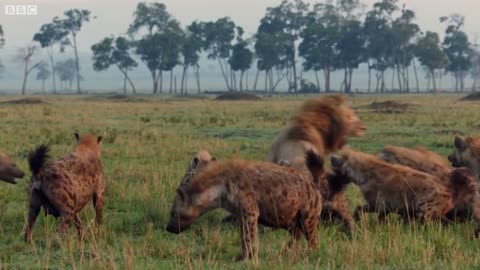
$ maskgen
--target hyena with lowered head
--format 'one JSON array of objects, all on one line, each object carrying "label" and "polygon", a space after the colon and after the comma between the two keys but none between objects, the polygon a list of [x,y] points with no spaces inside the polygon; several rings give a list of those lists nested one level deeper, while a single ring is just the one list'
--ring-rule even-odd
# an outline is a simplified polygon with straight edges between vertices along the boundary
[{"label": "hyena with lowered head", "polygon": [[454,140],[454,148],[453,152],[449,155],[448,159],[454,167],[466,167],[471,170],[477,179],[477,181],[480,181],[480,138],[470,136],[465,139],[458,136],[456,136]]},{"label": "hyena with lowered head", "polygon": [[12,184],[17,184],[18,180],[24,177],[24,172],[18,168],[16,164],[13,162],[9,156],[0,151],[0,181],[3,181]]},{"label": "hyena with lowered head", "polygon": [[[224,208],[240,220],[242,243],[242,259],[256,258],[258,254],[258,223],[275,228],[287,229],[296,241],[304,234],[311,248],[316,247],[318,242],[316,233],[322,207],[322,197],[311,177],[306,176],[294,169],[267,162],[234,160],[232,161],[219,161],[213,162],[201,170],[192,178],[190,182],[179,186],[171,211],[170,219],[165,230],[174,233],[179,233],[189,228],[196,219],[208,211],[218,208]],[[323,167],[323,162],[313,152],[309,152],[307,159],[309,167],[313,175],[318,175]]]},{"label": "hyena with lowered head", "polygon": [[204,150],[199,150],[198,152],[194,154],[186,169],[184,176],[181,182],[181,184],[188,184],[198,171],[202,170],[203,168],[212,162],[216,161],[216,158],[211,156],[211,155],[208,151]]},{"label": "hyena with lowered head", "polygon": [[48,147],[44,145],[39,146],[35,150],[31,152],[28,160],[32,174],[31,182],[28,189],[29,193],[29,211],[27,223],[24,236],[26,241],[31,241],[32,228],[42,207],[44,208],[46,214],[52,214],[55,218],[61,218],[56,230],[59,232],[65,231],[73,220],[81,236],[81,221],[78,214],[86,205],[92,199],[96,214],[96,222],[100,225],[103,221],[102,215],[103,203],[103,198],[105,187],[103,170],[100,158],[101,152],[100,144],[103,137],[97,137],[89,134],[82,136],[75,132],[76,141],[77,141],[74,152],[56,160],[49,160]]},{"label": "hyena with lowered head", "polygon": [[445,215],[454,207],[454,200],[452,195],[445,186],[440,183],[434,176],[413,169],[405,166],[390,164],[372,155],[359,152],[349,149],[345,149],[340,152],[340,156],[332,156],[331,159],[332,166],[336,173],[343,175],[358,185],[363,194],[366,204],[356,208],[354,216],[358,217],[360,212],[377,212],[380,219],[382,219],[389,213],[398,213],[406,220],[411,216],[421,220],[445,219]]},{"label": "hyena with lowered head", "polygon": [[410,148],[395,146],[386,146],[377,156],[381,159],[393,164],[398,164],[407,166],[412,168],[432,175],[448,188],[455,198],[455,206],[453,210],[447,214],[447,218],[459,220],[467,220],[472,217],[478,222],[480,222],[480,198],[479,187],[473,175],[467,169],[461,168],[453,168],[448,161],[448,160],[436,153],[422,147]]}]

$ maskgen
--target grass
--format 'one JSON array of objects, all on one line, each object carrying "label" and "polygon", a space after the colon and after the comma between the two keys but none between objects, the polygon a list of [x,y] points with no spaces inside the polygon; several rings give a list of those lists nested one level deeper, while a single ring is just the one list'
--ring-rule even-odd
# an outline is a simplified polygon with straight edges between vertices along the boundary
[{"label": "grass", "polygon": [[[15,186],[0,182],[0,269],[63,268],[84,269],[167,269],[173,268],[192,269],[329,269],[333,268],[356,269],[471,269],[480,267],[480,241],[472,238],[475,223],[471,222],[446,226],[435,223],[424,225],[415,224],[405,225],[393,216],[381,225],[371,216],[363,217],[351,238],[346,237],[338,225],[323,225],[319,230],[320,247],[308,253],[305,242],[287,252],[281,251],[290,238],[285,231],[265,228],[260,231],[259,263],[231,261],[240,253],[239,231],[237,226],[219,223],[225,214],[222,210],[214,211],[199,219],[191,229],[180,235],[169,234],[164,230],[175,191],[190,157],[199,148],[209,149],[218,158],[263,159],[276,132],[283,126],[305,98],[272,98],[254,102],[242,101],[217,101],[206,99],[153,98],[147,96],[134,102],[94,98],[53,96],[40,98],[46,103],[29,105],[1,103],[13,97],[0,97],[0,104],[0,148],[11,155],[26,172],[26,153],[40,143],[50,143],[54,157],[59,157],[70,151],[74,140],[73,131],[94,132],[105,136],[102,155],[107,184],[106,200],[104,212],[105,225],[97,230],[93,222],[94,214],[90,205],[80,214],[89,236],[79,243],[74,228],[61,237],[55,234],[56,221],[51,217],[40,217],[33,231],[34,244],[23,243],[22,233],[28,209],[26,190],[28,179]],[[368,152],[378,151],[386,144],[410,146],[423,145],[444,155],[450,152],[454,133],[480,134],[480,103],[456,102],[458,96],[416,96],[365,97],[348,98],[351,104],[365,123],[368,129],[365,137],[348,141],[351,147]],[[417,105],[414,110],[399,114],[380,114],[369,111],[365,105],[389,99]],[[347,192],[351,208],[363,202],[358,189],[352,185]]]}]

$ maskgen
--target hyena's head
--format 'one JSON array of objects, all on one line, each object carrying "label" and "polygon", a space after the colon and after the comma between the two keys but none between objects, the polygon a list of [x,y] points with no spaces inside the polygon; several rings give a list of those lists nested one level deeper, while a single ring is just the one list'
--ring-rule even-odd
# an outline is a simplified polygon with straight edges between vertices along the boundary
[{"label": "hyena's head", "polygon": [[189,228],[191,225],[202,213],[198,208],[191,193],[192,193],[188,185],[182,184],[177,190],[176,196],[170,212],[170,216],[168,224],[166,228],[167,231],[173,233],[178,234]]},{"label": "hyena's head", "polygon": [[74,135],[76,140],[75,151],[75,152],[83,154],[93,154],[99,157],[100,157],[101,153],[101,148],[102,136],[97,136],[90,134],[86,134],[82,136],[79,133],[75,132]]},{"label": "hyena's head", "polygon": [[378,158],[372,155],[352,150],[348,148],[343,148],[338,155],[331,155],[330,160],[331,166],[337,178],[342,178],[343,184],[345,185],[351,182],[358,184],[362,181],[362,177],[363,173],[370,165],[380,161]]},{"label": "hyena's head", "polygon": [[467,167],[470,169],[476,170],[480,169],[480,139],[470,136],[465,139],[458,136],[456,136],[454,140],[454,149],[452,153],[448,157],[449,160],[454,167]]},{"label": "hyena's head", "polygon": [[191,180],[196,174],[202,170],[208,165],[213,162],[217,160],[216,158],[211,156],[209,152],[205,150],[199,150],[192,158],[189,163],[186,170],[183,178],[181,182],[181,184],[189,184]]},{"label": "hyena's head", "polygon": [[8,183],[15,184],[17,183],[18,179],[23,178],[24,176],[24,172],[18,168],[16,164],[11,160],[9,156],[1,152],[0,153],[0,180],[1,180]]}]

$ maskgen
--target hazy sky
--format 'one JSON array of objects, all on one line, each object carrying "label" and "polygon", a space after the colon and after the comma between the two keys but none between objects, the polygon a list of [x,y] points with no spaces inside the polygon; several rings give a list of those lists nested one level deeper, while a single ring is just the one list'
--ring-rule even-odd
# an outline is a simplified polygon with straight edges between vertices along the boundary
[{"label": "hazy sky", "polygon": [[[78,41],[81,60],[82,75],[85,79],[83,83],[85,88],[96,89],[117,89],[121,86],[122,78],[120,73],[114,68],[98,73],[93,71],[91,60],[91,45],[110,35],[124,34],[132,20],[132,15],[138,2],[134,0],[0,0],[0,23],[4,29],[6,41],[5,48],[0,50],[0,58],[6,68],[0,76],[0,91],[19,88],[21,84],[22,66],[12,60],[17,48],[29,43],[42,24],[51,22],[53,17],[62,15],[65,10],[73,8],[89,9],[97,18],[86,25],[78,35]],[[282,0],[164,0],[168,10],[172,14],[185,26],[195,20],[214,20],[228,15],[250,35],[256,31],[260,19],[265,13],[267,7],[278,5]],[[439,17],[455,13],[466,15],[466,22],[465,29],[472,39],[476,36],[480,37],[480,17],[478,13],[480,9],[480,0],[399,0],[400,4],[404,3],[417,13],[417,21],[423,30],[432,30],[443,34],[445,26],[439,23]],[[203,60],[201,71],[203,82],[202,87],[209,89],[225,89],[224,83],[215,62]],[[24,16],[5,16],[5,5],[38,5],[38,15]],[[149,89],[151,84],[148,70],[140,63],[138,68],[131,72],[132,78],[139,89]],[[366,88],[367,82],[366,68],[360,68],[354,76],[354,88]],[[333,87],[338,87],[343,77],[342,72],[337,72],[333,74]],[[33,89],[39,89],[40,81],[30,78],[29,87]],[[71,50],[62,55],[57,55],[57,61],[73,56]],[[44,52],[35,56],[35,61],[46,59]],[[362,0],[369,8],[376,0]],[[304,74],[310,81],[314,81],[311,73]],[[421,85],[426,85],[424,76],[420,75]],[[319,1],[313,0],[303,0],[312,4]],[[446,79],[445,86],[450,87],[450,80]],[[179,67],[174,72],[179,76]]]},{"label": "hazy sky", "polygon": [[[6,48],[14,48],[26,44],[43,23],[49,22],[55,16],[61,15],[64,10],[71,8],[85,8],[90,10],[98,17],[85,27],[79,35],[79,46],[82,51],[89,50],[90,45],[104,37],[113,34],[124,33],[132,19],[132,12],[139,1],[129,0],[0,0],[0,24],[3,25],[7,41]],[[224,16],[229,16],[238,24],[244,27],[247,33],[252,33],[256,30],[259,20],[265,12],[266,7],[278,4],[281,0],[165,0],[160,2],[166,3],[168,11],[174,15],[184,26],[194,20],[212,20]],[[478,13],[480,9],[480,0],[405,0],[400,2],[417,11],[418,22],[423,29],[433,30],[441,32],[444,27],[438,23],[438,17],[446,15],[457,12],[466,16],[466,31],[472,35],[480,34],[480,17]],[[5,16],[5,5],[12,4],[34,4],[38,6],[38,16]],[[376,0],[363,0],[369,5]],[[312,3],[318,2],[313,0],[305,0],[305,2]]]}]

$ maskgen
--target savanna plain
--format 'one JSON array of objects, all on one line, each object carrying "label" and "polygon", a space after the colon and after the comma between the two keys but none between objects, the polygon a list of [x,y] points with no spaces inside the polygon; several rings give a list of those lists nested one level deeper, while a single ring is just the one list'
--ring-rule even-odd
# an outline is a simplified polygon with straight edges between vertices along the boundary
[{"label": "savanna plain", "polygon": [[[273,97],[255,101],[219,101],[204,97],[188,98],[143,96],[118,99],[107,96],[39,96],[39,104],[13,104],[6,102],[17,97],[0,97],[0,148],[11,156],[24,171],[28,171],[26,156],[37,144],[46,143],[51,146],[53,157],[60,157],[72,150],[75,130],[104,135],[102,158],[107,186],[104,211],[104,225],[99,228],[95,225],[93,208],[89,205],[80,213],[88,236],[80,242],[73,227],[65,234],[60,236],[55,233],[56,219],[40,215],[33,232],[33,243],[24,243],[22,235],[28,209],[26,188],[29,181],[29,173],[18,185],[0,184],[0,269],[279,269],[478,269],[480,265],[480,239],[473,238],[474,222],[445,225],[439,223],[417,224],[403,224],[394,214],[380,224],[374,215],[366,215],[358,222],[352,236],[346,236],[338,223],[320,225],[319,233],[320,246],[310,252],[304,240],[296,248],[286,249],[290,236],[286,231],[261,228],[259,234],[259,262],[233,262],[241,251],[239,225],[220,223],[226,213],[222,210],[213,211],[200,218],[190,229],[179,235],[170,234],[164,230],[177,186],[193,153],[200,149],[206,149],[219,159],[236,158],[258,160],[264,159],[275,135],[308,97]],[[365,137],[349,139],[349,147],[374,154],[387,144],[406,146],[422,145],[445,156],[451,151],[455,134],[480,134],[480,102],[459,102],[459,95],[404,95],[400,96],[362,96],[348,97],[348,101],[368,128]],[[351,209],[364,202],[357,187],[350,184],[347,191]],[[371,104],[391,100],[404,105],[397,111],[379,109]]]}]

